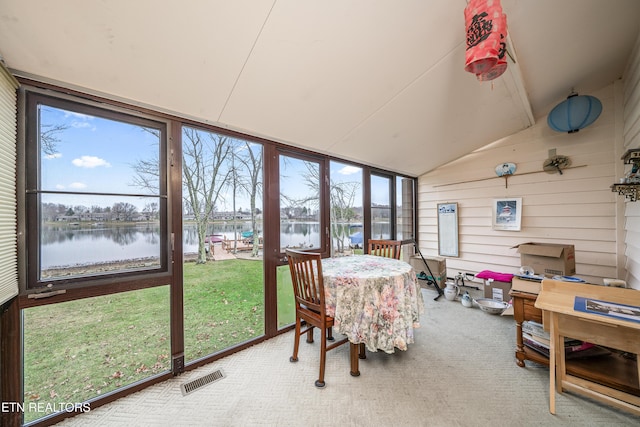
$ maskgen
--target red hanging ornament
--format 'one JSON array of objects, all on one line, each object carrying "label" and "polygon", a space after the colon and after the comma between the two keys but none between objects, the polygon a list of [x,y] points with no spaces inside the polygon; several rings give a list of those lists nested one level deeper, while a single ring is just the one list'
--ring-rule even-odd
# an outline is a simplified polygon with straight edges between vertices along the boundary
[{"label": "red hanging ornament", "polygon": [[485,72],[476,74],[479,81],[487,81],[492,80],[500,76],[505,72],[507,68],[506,45],[507,30],[506,23],[506,15],[503,13],[501,17],[495,21],[496,25],[496,31],[500,36],[500,47],[498,51],[498,58],[496,63],[492,68]]},{"label": "red hanging ornament", "polygon": [[491,71],[499,63],[501,51],[503,59],[506,45],[506,16],[502,11],[500,0],[470,0],[464,11],[466,30],[466,37],[465,70],[477,75],[480,80],[490,80],[502,74],[506,68],[506,60],[496,70]]}]

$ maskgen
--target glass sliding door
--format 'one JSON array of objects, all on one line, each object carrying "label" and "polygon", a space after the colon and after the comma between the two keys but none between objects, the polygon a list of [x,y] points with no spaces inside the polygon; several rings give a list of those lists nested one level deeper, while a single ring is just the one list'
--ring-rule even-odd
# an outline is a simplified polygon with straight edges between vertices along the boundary
[{"label": "glass sliding door", "polygon": [[264,297],[262,199],[263,157],[261,145],[202,129],[183,127],[182,136],[183,166],[183,277],[185,361],[190,362],[219,352],[264,334]]},{"label": "glass sliding door", "polygon": [[362,250],[364,237],[363,218],[363,168],[331,160],[330,167],[330,193],[331,245],[332,255],[346,255]]},{"label": "glass sliding door", "polygon": [[322,234],[320,220],[321,207],[320,164],[316,161],[297,158],[281,155],[280,160],[280,245],[282,253],[286,248],[297,249],[321,249]]},{"label": "glass sliding door", "polygon": [[371,174],[371,239],[395,239],[394,201],[393,197],[393,176],[388,176],[375,174]]},{"label": "glass sliding door", "polygon": [[295,311],[293,303],[293,290],[290,277],[289,269],[284,258],[285,249],[310,250],[318,252],[324,252],[326,230],[323,222],[321,213],[323,208],[322,197],[322,185],[324,173],[321,162],[313,159],[302,157],[297,157],[281,154],[279,158],[280,218],[279,225],[280,251],[282,255],[280,264],[277,268],[277,302],[278,324],[279,328],[292,324],[295,320]]}]

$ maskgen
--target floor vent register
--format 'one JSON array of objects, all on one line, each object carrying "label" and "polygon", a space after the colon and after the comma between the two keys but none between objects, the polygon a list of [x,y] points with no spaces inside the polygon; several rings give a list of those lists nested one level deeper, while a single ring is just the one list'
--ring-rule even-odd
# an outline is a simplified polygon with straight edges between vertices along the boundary
[{"label": "floor vent register", "polygon": [[182,395],[184,396],[193,392],[205,386],[213,383],[225,377],[223,370],[218,369],[218,370],[183,384],[181,386]]}]

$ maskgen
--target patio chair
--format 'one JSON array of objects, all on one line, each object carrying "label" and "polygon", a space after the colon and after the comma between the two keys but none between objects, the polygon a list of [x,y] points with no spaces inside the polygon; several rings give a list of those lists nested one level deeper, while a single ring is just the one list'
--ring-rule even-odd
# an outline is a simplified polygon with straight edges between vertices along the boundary
[{"label": "patio chair", "polygon": [[400,258],[402,242],[397,240],[381,240],[370,239],[368,242],[368,255],[375,255],[399,260]]},{"label": "patio chair", "polygon": [[[319,378],[315,383],[316,387],[321,388],[325,386],[324,376],[325,370],[326,353],[331,350],[347,342],[348,338],[344,338],[327,345],[330,335],[330,331],[334,324],[334,318],[326,315],[324,285],[323,281],[321,257],[320,253],[310,253],[287,249],[286,252],[294,290],[296,320],[295,325],[295,336],[293,354],[290,358],[290,362],[297,362],[300,336],[307,333],[307,343],[313,343],[313,334],[314,328],[319,328],[321,340]],[[306,328],[302,329],[302,321],[305,321]]]}]

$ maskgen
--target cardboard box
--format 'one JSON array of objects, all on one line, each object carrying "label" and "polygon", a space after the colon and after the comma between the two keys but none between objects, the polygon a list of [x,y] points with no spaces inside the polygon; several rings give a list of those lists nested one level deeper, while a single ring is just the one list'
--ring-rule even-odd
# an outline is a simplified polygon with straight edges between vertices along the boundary
[{"label": "cardboard box", "polygon": [[551,277],[555,275],[570,276],[576,274],[575,265],[575,252],[574,245],[562,244],[553,244],[529,242],[512,247],[516,248],[521,255],[521,266],[528,266],[532,268],[536,275],[543,275]]},{"label": "cardboard box", "polygon": [[[425,260],[431,271],[435,276],[446,275],[446,259],[442,257],[424,257]],[[416,272],[424,271],[427,275],[429,273],[422,259],[419,255],[415,255],[410,258],[410,263]]]},{"label": "cardboard box", "polygon": [[[423,272],[424,272],[428,280],[435,280],[439,287],[443,289],[445,286],[447,273],[446,264],[446,259],[441,257],[425,257],[425,260],[434,277],[431,276],[421,257],[419,255],[415,255],[410,258],[410,263],[418,275]],[[422,286],[424,281],[420,281]]]},{"label": "cardboard box", "polygon": [[509,294],[512,284],[511,282],[504,282],[491,279],[484,279],[484,298],[488,298],[500,301],[508,302],[511,298]]},{"label": "cardboard box", "polygon": [[501,273],[488,270],[483,270],[475,275],[476,278],[483,279],[484,284],[483,289],[484,287],[483,296],[486,298],[507,302],[511,299],[509,292],[511,288],[513,277],[513,275],[509,273]]}]

